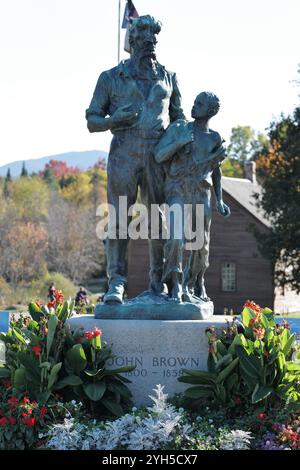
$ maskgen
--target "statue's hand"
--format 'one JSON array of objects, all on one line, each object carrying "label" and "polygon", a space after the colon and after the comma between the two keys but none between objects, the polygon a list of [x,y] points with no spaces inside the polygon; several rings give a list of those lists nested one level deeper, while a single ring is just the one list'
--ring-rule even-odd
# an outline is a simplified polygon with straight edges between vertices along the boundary
[{"label": "statue's hand", "polygon": [[216,204],[216,208],[218,212],[218,213],[224,217],[229,217],[231,213],[229,206],[226,205],[223,201],[224,200],[218,200]]},{"label": "statue's hand", "polygon": [[116,110],[116,112],[112,115],[110,119],[111,121],[111,127],[112,129],[120,127],[129,127],[134,124],[137,120],[139,115],[139,111],[125,111],[132,105],[126,105]]}]

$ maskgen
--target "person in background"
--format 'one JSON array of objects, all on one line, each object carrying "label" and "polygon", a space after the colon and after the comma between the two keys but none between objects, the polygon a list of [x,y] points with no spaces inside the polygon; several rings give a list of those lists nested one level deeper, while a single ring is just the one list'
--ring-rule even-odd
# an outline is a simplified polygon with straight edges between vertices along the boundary
[{"label": "person in background", "polygon": [[50,302],[53,302],[55,299],[55,292],[56,290],[54,282],[51,282],[51,283],[48,290],[48,298]]},{"label": "person in background", "polygon": [[84,304],[82,303],[87,304],[88,302],[87,293],[85,289],[82,287],[80,287],[80,288],[76,295],[75,302],[75,306],[78,306]]}]

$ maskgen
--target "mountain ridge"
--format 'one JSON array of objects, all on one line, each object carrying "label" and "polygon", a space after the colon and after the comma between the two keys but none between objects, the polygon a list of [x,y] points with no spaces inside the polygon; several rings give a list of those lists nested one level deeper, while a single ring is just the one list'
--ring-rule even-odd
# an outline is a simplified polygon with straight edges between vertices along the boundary
[{"label": "mountain ridge", "polygon": [[79,151],[67,152],[43,157],[34,159],[22,160],[16,161],[0,166],[0,176],[6,176],[8,168],[10,168],[11,176],[14,178],[20,176],[22,169],[23,161],[29,174],[38,172],[44,169],[45,165],[51,161],[49,160],[55,160],[64,161],[68,166],[77,167],[81,170],[86,170],[94,165],[100,157],[107,160],[108,153],[101,150],[90,150],[86,151]]}]

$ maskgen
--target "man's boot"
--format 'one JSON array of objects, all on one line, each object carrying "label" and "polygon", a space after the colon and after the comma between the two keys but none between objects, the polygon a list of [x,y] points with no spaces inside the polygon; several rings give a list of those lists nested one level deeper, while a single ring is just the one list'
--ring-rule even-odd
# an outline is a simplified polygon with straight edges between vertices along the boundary
[{"label": "man's boot", "polygon": [[105,303],[123,303],[123,298],[125,289],[124,288],[124,284],[120,281],[112,281],[109,286],[109,288],[103,299],[104,304]]},{"label": "man's boot", "polygon": [[103,299],[103,303],[123,303],[124,289],[126,282],[126,256],[127,240],[120,239],[107,239],[105,246],[107,261],[107,269],[109,280],[109,288]]}]

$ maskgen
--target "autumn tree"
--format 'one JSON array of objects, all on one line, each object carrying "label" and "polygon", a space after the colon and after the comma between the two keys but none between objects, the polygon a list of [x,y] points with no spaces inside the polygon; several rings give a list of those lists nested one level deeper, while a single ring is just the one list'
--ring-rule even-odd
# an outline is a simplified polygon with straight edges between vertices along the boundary
[{"label": "autumn tree", "polygon": [[271,230],[264,235],[260,234],[258,238],[262,252],[272,260],[275,271],[275,283],[282,287],[288,286],[300,293],[300,107],[297,107],[291,116],[282,116],[278,121],[271,124],[269,131],[270,147],[258,155],[256,160],[258,173],[263,180],[262,195],[258,200],[258,204],[264,211],[271,223]]},{"label": "autumn tree", "polygon": [[254,132],[256,131],[249,126],[235,126],[231,131],[230,141],[227,149],[228,153],[228,157],[222,165],[222,171],[224,176],[237,177],[244,178],[244,162],[247,160],[255,159],[258,153],[268,146],[268,139],[264,134]]},{"label": "autumn tree", "polygon": [[0,277],[2,277],[7,281],[16,286],[20,281],[29,281],[39,278],[45,268],[45,257],[47,249],[47,233],[45,229],[30,223],[18,222],[6,227],[2,234],[0,244]]}]

